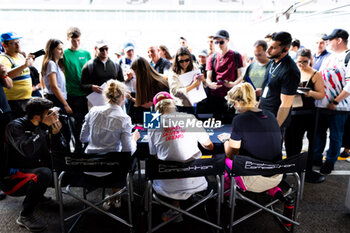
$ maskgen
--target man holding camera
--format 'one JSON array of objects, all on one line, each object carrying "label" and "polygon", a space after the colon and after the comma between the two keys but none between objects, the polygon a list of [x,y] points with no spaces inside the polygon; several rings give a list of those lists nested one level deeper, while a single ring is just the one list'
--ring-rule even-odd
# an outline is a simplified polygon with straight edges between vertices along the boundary
[{"label": "man holding camera", "polygon": [[62,126],[58,119],[57,111],[50,110],[53,105],[51,101],[41,98],[34,98],[29,100],[26,106],[26,117],[15,119],[8,124],[6,133],[7,138],[6,143],[8,154],[0,163],[4,165],[5,169],[1,170],[0,182],[1,188],[7,195],[16,196],[25,196],[23,203],[23,208],[16,222],[21,226],[31,231],[43,231],[48,225],[42,222],[38,217],[33,214],[36,206],[41,202],[48,202],[52,198],[45,197],[44,193],[51,183],[52,177],[52,173],[50,169],[46,167],[50,162],[49,150],[56,148],[50,148],[50,145],[56,146],[60,145],[62,138],[60,132]]},{"label": "man holding camera", "polygon": [[25,106],[28,101],[31,97],[32,93],[32,83],[30,75],[30,71],[29,66],[33,66],[33,60],[34,56],[31,54],[24,58],[22,54],[20,54],[21,50],[20,39],[23,37],[19,37],[16,33],[12,32],[2,33],[0,37],[2,45],[5,51],[6,52],[0,55],[0,63],[4,64],[9,71],[8,75],[13,81],[13,88],[10,90],[4,90],[8,100],[10,106],[12,111],[12,119],[25,116]]}]

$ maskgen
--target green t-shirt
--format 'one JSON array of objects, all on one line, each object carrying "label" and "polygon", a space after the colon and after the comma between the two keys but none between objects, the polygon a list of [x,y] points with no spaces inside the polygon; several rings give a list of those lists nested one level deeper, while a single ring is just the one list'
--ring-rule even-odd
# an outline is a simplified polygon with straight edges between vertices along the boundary
[{"label": "green t-shirt", "polygon": [[253,84],[254,84],[255,88],[262,88],[262,87],[264,80],[267,64],[263,65],[259,64],[256,60],[251,66],[248,75]]},{"label": "green t-shirt", "polygon": [[91,59],[91,55],[88,51],[82,50],[80,49],[76,51],[72,51],[71,49],[66,49],[64,52],[64,57],[63,55],[64,61],[65,72],[66,82],[66,86],[68,95],[75,96],[86,96],[84,95],[88,94],[80,89],[81,76],[81,72],[82,68],[86,62],[87,62]]}]

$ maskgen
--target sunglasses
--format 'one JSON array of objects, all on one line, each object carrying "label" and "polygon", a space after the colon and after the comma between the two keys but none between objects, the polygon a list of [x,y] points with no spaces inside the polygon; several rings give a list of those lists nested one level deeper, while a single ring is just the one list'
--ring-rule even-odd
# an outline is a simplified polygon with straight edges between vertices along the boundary
[{"label": "sunglasses", "polygon": [[185,62],[190,62],[190,59],[185,59],[183,60],[182,60],[177,61],[181,64]]},{"label": "sunglasses", "polygon": [[218,44],[222,45],[226,42],[224,41],[215,41],[216,46]]},{"label": "sunglasses", "polygon": [[100,52],[107,51],[108,51],[108,48],[100,48],[99,50]]},{"label": "sunglasses", "polygon": [[302,61],[301,59],[301,61],[297,61],[297,63],[306,65],[306,63],[307,65],[309,61],[307,60]]}]

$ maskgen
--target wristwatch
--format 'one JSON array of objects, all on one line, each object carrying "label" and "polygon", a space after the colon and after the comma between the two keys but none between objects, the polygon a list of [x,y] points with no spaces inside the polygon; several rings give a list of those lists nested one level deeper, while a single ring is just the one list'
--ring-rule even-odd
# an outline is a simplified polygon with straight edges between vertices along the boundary
[{"label": "wristwatch", "polygon": [[338,105],[340,103],[338,101],[334,100],[331,102],[335,105]]},{"label": "wristwatch", "polygon": [[223,145],[226,141],[229,141],[229,138],[225,138],[227,139],[223,139],[222,141]]}]

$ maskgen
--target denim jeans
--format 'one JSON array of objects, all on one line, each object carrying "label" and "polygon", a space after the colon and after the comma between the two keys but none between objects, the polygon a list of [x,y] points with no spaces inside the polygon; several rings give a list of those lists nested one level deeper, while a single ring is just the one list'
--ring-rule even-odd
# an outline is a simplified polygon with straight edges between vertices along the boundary
[{"label": "denim jeans", "polygon": [[326,144],[327,134],[327,130],[329,127],[330,133],[329,140],[330,138],[329,147],[327,153],[326,160],[329,162],[335,163],[339,155],[342,144],[342,139],[344,131],[344,127],[348,116],[348,114],[343,112],[337,113],[332,114],[320,113],[316,136],[314,152],[314,160],[322,160],[322,154],[324,150]]}]

